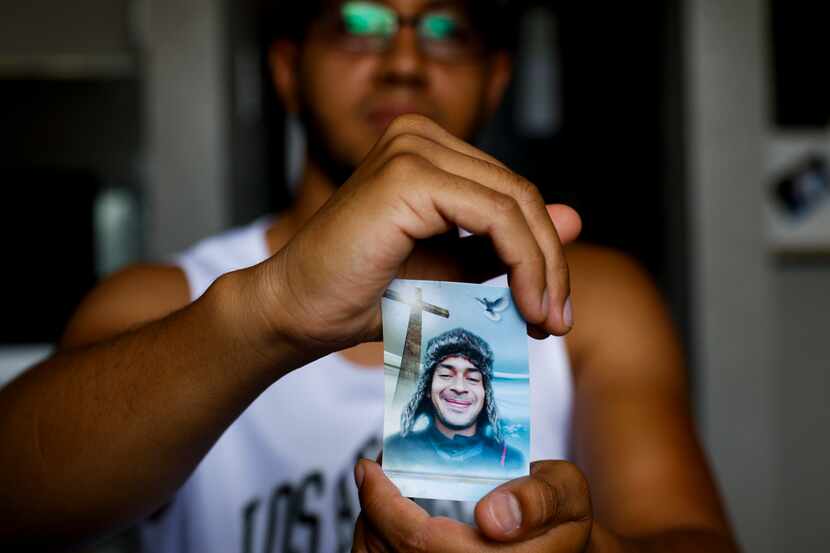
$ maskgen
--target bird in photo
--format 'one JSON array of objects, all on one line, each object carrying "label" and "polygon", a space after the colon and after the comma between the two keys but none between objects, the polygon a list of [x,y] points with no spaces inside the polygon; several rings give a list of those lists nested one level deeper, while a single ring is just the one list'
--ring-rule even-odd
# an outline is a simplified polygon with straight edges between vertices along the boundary
[{"label": "bird in photo", "polygon": [[489,298],[476,297],[476,300],[484,306],[484,313],[492,321],[497,322],[501,320],[501,316],[500,313],[506,310],[510,303],[510,302],[506,295],[493,300],[487,299]]}]

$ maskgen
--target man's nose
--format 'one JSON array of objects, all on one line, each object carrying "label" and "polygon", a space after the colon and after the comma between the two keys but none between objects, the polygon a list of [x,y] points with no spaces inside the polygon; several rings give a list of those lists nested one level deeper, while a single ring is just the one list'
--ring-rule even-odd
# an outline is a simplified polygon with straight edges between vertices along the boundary
[{"label": "man's nose", "polygon": [[392,37],[391,42],[382,59],[382,76],[385,81],[398,83],[423,84],[425,76],[424,72],[425,60],[418,43],[417,31],[412,26],[404,26]]},{"label": "man's nose", "polygon": [[451,389],[457,394],[461,395],[469,392],[468,391],[465,380],[462,378],[456,378],[452,383]]}]

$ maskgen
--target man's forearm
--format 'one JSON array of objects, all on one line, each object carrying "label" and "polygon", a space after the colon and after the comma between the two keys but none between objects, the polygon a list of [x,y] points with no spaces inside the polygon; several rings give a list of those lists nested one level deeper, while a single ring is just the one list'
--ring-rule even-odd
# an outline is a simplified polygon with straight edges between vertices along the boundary
[{"label": "man's forearm", "polygon": [[11,383],[0,395],[0,498],[0,542],[38,540],[72,541],[105,532],[147,514],[164,504],[190,473],[224,430],[269,384],[302,361],[289,344],[269,343],[267,348],[260,348],[239,291],[241,277],[232,275],[221,279],[199,300],[179,312],[108,341],[72,351],[61,352]]}]

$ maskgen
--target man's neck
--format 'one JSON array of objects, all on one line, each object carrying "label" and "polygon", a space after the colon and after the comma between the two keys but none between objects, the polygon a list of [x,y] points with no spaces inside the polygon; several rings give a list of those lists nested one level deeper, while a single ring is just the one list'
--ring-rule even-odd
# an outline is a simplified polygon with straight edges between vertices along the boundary
[{"label": "man's neck", "polygon": [[305,165],[302,176],[298,185],[295,200],[290,208],[274,221],[267,233],[267,241],[272,255],[278,251],[305,225],[336,190],[336,186],[315,162],[308,161]]},{"label": "man's neck", "polygon": [[473,423],[471,426],[461,429],[453,429],[447,426],[436,416],[434,420],[436,427],[441,434],[450,439],[457,435],[471,437],[476,435],[477,423]]},{"label": "man's neck", "polygon": [[299,225],[297,231],[325,204],[341,183],[334,183],[316,163],[309,161],[305,165],[301,180],[297,189],[297,197],[291,210]]}]

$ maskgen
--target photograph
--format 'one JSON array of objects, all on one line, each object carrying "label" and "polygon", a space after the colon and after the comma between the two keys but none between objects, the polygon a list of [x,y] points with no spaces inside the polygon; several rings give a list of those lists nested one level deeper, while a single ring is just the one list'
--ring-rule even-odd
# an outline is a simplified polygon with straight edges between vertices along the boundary
[{"label": "photograph", "polygon": [[530,454],[530,415],[528,353],[526,324],[514,305],[509,287],[430,281],[394,280],[384,295],[382,306],[384,344],[385,394],[383,468],[405,497],[475,501],[505,481],[528,474]]}]

